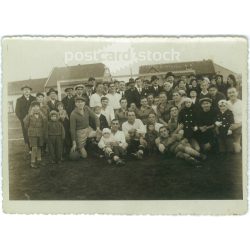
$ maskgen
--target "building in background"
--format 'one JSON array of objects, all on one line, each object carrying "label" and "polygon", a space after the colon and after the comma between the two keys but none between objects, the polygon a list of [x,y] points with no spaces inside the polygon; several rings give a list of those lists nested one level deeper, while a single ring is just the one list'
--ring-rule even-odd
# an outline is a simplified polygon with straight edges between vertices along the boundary
[{"label": "building in background", "polygon": [[31,87],[32,89],[32,93],[35,94],[39,92],[45,93],[44,92],[44,86],[47,80],[47,78],[41,78],[39,79],[30,79],[26,80],[9,82],[8,85],[8,113],[12,113],[15,112],[16,100],[23,94],[21,90],[22,86],[27,85]]},{"label": "building in background", "polygon": [[49,91],[47,89],[54,88],[58,90],[58,94],[59,100],[64,92],[65,88],[69,87],[73,87],[77,85],[78,84],[83,84],[87,82],[89,78],[90,77],[94,77],[96,80],[96,82],[101,82],[110,81],[112,80],[109,68],[108,68],[102,63],[98,63],[94,64],[90,64],[71,66],[61,67],[57,67],[53,68],[53,69],[47,80],[45,84],[45,91]]},{"label": "building in background", "polygon": [[164,81],[164,78],[167,72],[172,72],[178,79],[178,76],[186,75],[187,76],[191,74],[195,74],[198,76],[205,76],[210,77],[216,74],[224,75],[222,76],[225,80],[229,74],[237,75],[236,73],[230,70],[215,63],[211,60],[203,60],[201,61],[180,62],[174,63],[161,64],[149,65],[143,65],[139,67],[139,74],[141,78],[150,80],[150,79],[152,75],[156,75],[159,77],[160,81]]}]

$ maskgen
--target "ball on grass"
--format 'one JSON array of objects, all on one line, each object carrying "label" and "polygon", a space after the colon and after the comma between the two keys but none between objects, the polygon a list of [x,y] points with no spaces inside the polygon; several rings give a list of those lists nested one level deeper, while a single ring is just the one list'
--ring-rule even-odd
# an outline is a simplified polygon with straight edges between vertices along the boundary
[{"label": "ball on grass", "polygon": [[80,158],[80,153],[77,151],[73,152],[70,152],[69,159],[70,157],[70,160],[74,161],[78,161]]}]

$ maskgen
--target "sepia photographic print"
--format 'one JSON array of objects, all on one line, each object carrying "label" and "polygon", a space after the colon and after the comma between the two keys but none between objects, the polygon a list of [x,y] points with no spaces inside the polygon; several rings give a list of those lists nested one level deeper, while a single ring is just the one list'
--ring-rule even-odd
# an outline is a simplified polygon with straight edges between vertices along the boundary
[{"label": "sepia photographic print", "polygon": [[86,214],[177,214],[224,215],[243,214],[247,212],[247,81],[248,40],[243,37],[32,37],[6,37],[2,40],[3,152],[3,208],[6,213]]}]

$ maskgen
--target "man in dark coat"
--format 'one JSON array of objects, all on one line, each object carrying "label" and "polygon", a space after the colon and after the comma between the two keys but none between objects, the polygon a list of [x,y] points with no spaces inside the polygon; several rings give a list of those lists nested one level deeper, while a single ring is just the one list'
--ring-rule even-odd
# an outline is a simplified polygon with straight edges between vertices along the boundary
[{"label": "man in dark coat", "polygon": [[24,121],[23,121],[27,114],[28,114],[31,102],[35,101],[36,99],[35,97],[31,95],[32,88],[26,85],[27,86],[24,86],[20,89],[23,91],[23,95],[19,98],[17,99],[15,111],[16,115],[20,121],[22,129],[24,140],[26,146],[28,150],[29,152],[30,150],[30,149],[28,137],[28,132],[24,125]]},{"label": "man in dark coat", "polygon": [[135,103],[135,105],[136,105],[138,109],[140,105],[140,95],[136,88],[135,87],[135,81],[132,79],[130,79],[128,83],[129,90],[128,88],[125,92],[125,98],[127,99],[128,107],[129,107],[131,103]]},{"label": "man in dark coat", "polygon": [[218,91],[218,89],[216,85],[210,85],[208,89],[209,95],[209,96],[212,100],[212,108],[217,111],[218,109],[218,102],[221,100],[225,100],[226,98],[224,94]]},{"label": "man in dark coat", "polygon": [[73,99],[73,87],[69,87],[65,89],[66,96],[62,99],[62,102],[64,106],[64,108],[69,116],[69,103],[71,99],[72,97]]},{"label": "man in dark coat", "polygon": [[155,97],[159,95],[161,91],[162,93],[163,89],[163,88],[159,86],[158,82],[159,78],[157,76],[153,75],[151,78],[151,82],[152,86],[150,87],[149,92],[153,94],[154,96]]},{"label": "man in dark coat", "polygon": [[68,109],[67,111],[69,118],[70,116],[70,115],[75,108],[75,98],[78,97],[82,97],[86,100],[86,104],[88,107],[89,103],[89,96],[86,94],[85,87],[83,84],[79,84],[75,86],[75,96],[73,96],[70,100],[68,105]]},{"label": "man in dark coat", "polygon": [[57,104],[59,101],[57,99],[58,92],[54,89],[52,88],[51,87],[47,93],[48,98],[49,96],[49,102],[48,100],[47,104],[51,113],[51,111],[57,111],[58,113]]}]

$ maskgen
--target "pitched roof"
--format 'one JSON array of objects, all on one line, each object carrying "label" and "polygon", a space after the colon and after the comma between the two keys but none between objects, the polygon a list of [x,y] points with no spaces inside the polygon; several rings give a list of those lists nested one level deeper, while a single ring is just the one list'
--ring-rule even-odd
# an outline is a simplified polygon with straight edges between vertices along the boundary
[{"label": "pitched roof", "polygon": [[98,63],[94,64],[89,64],[72,66],[60,67],[55,67],[52,71],[51,75],[50,75],[46,84],[46,88],[56,86],[58,80],[59,81],[75,80],[82,79],[87,79],[90,77],[101,78],[104,76],[105,70],[105,65],[102,63]]},{"label": "pitched roof", "polygon": [[173,72],[177,71],[194,70],[196,74],[208,74],[213,73],[215,72],[213,60],[204,60],[202,61],[195,61],[183,62],[171,63],[163,64],[147,65],[143,65],[139,67],[139,74],[143,75],[144,74],[149,74],[154,72],[157,74],[156,72]]},{"label": "pitched roof", "polygon": [[8,95],[17,95],[22,94],[21,87],[25,85],[27,85],[31,87],[33,93],[44,92],[44,86],[47,79],[48,78],[42,78],[38,79],[29,79],[20,81],[16,81],[10,82],[8,84]]}]

